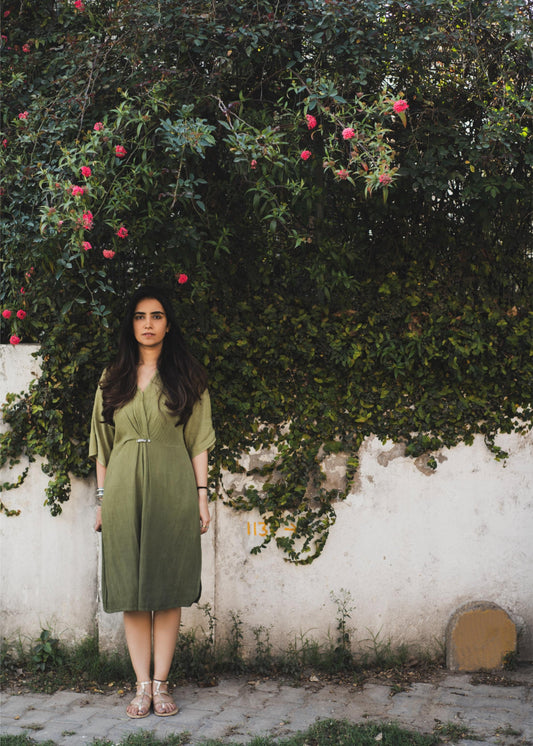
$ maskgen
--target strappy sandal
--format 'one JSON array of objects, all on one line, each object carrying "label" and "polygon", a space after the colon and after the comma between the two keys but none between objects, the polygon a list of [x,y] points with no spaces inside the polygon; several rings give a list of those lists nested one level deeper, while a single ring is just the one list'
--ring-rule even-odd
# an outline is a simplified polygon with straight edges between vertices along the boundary
[{"label": "strappy sandal", "polygon": [[[153,682],[153,690],[152,694],[153,702],[153,711],[156,716],[163,717],[171,716],[177,714],[178,708],[168,692],[168,681],[162,681],[154,679]],[[172,705],[172,709],[165,711],[158,711],[156,706],[166,705],[168,704]],[[167,691],[161,691],[161,686],[164,685],[167,687]]]},{"label": "strappy sandal", "polygon": [[[145,687],[151,686],[152,681],[147,681],[143,682],[136,682],[137,689],[137,693],[128,706],[132,706],[137,707],[137,713],[131,714],[126,709],[126,714],[133,719],[139,719],[147,717],[150,713],[150,707],[152,700],[152,695],[145,691]],[[143,707],[145,697],[148,701],[146,708]]]}]

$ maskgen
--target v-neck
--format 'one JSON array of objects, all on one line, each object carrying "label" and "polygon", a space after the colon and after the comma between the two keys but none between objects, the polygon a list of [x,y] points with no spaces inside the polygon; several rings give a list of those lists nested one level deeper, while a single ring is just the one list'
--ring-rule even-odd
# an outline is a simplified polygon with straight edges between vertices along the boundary
[{"label": "v-neck", "polygon": [[149,387],[153,382],[158,373],[158,370],[156,369],[146,384],[144,388],[141,388],[138,383],[137,386],[137,390],[144,394]]}]

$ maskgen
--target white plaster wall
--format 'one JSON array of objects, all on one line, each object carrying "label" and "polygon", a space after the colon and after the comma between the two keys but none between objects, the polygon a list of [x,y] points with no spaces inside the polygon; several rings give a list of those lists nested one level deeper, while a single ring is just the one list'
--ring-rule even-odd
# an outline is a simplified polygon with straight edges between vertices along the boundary
[{"label": "white plaster wall", "polygon": [[236,515],[223,505],[218,508],[217,565],[235,568],[235,572],[224,576],[223,587],[217,590],[217,618],[226,620],[233,609],[247,622],[249,643],[253,641],[252,627],[269,627],[271,640],[283,649],[288,639],[335,639],[337,606],[332,598],[348,590],[354,607],[349,625],[354,643],[363,651],[377,635],[380,642],[407,643],[425,650],[443,644],[446,625],[454,610],[472,600],[491,601],[505,608],[521,632],[520,648],[523,659],[533,660],[531,632],[533,625],[533,438],[511,435],[498,437],[497,444],[511,452],[505,466],[495,461],[479,437],[472,447],[462,446],[442,451],[436,472],[422,471],[412,459],[400,456],[401,449],[390,442],[384,445],[376,438],[367,438],[360,452],[360,468],[356,486],[346,501],[336,506],[337,517],[322,555],[309,566],[294,566],[284,562],[280,552],[271,545],[258,556],[249,555],[249,548],[258,540],[248,534],[248,522],[261,521],[256,514]]},{"label": "white plaster wall", "polygon": [[[336,505],[337,519],[321,557],[309,566],[291,566],[273,544],[257,556],[249,553],[261,528],[258,514],[236,512],[219,502],[212,506],[215,530],[204,537],[203,603],[209,603],[217,619],[217,637],[229,636],[233,611],[243,623],[246,644],[253,647],[253,628],[267,627],[272,643],[281,650],[302,637],[322,641],[335,636],[337,607],[332,598],[348,591],[354,606],[350,622],[353,643],[363,650],[377,634],[382,642],[407,642],[424,649],[443,644],[446,622],[458,607],[469,601],[492,601],[506,610],[521,631],[520,650],[522,659],[533,661],[533,436],[499,436],[497,443],[511,453],[505,465],[496,462],[479,437],[472,447],[461,446],[440,452],[438,470],[428,473],[421,462],[403,457],[401,447],[369,437],[362,446],[357,483],[347,500]],[[34,464],[29,482],[19,489],[2,494],[6,502],[23,510],[19,518],[0,517],[2,603],[0,610],[3,634],[10,638],[16,633],[33,637],[48,623],[65,638],[81,638],[93,630],[96,621],[102,646],[112,649],[123,643],[121,614],[105,615],[97,605],[99,538],[92,530],[94,514],[94,483],[75,482],[71,499],[60,517],[52,518],[43,506],[46,478]],[[20,391],[37,368],[27,346],[10,347],[0,345],[0,402],[8,391]],[[205,615],[195,607],[184,610],[185,627],[207,628]],[[1,482],[8,478],[6,469],[0,475]],[[226,484],[236,479],[226,475]]]},{"label": "white plaster wall", "polygon": [[[61,516],[52,517],[48,509],[43,506],[48,478],[40,469],[40,462],[32,465],[24,485],[14,490],[2,492],[1,498],[10,507],[20,509],[21,513],[17,518],[0,514],[0,569],[1,601],[0,616],[2,635],[11,641],[19,636],[26,642],[38,637],[42,628],[50,629],[67,641],[80,639],[94,632],[96,617],[96,538],[90,527],[95,515],[92,503],[93,486],[77,479],[73,482],[71,499],[64,506]],[[0,345],[0,401],[4,402],[6,393],[22,391],[38,374],[38,361],[30,355],[38,348],[33,345]],[[10,469],[6,467],[0,471],[0,482],[13,481],[27,464],[22,463]]]}]

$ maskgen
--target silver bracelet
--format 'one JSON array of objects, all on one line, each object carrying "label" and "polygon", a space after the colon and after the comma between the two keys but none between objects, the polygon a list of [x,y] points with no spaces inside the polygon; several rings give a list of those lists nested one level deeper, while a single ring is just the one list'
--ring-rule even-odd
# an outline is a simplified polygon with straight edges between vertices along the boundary
[{"label": "silver bracelet", "polygon": [[96,501],[98,506],[101,506],[104,494],[104,487],[100,487],[96,489]]}]

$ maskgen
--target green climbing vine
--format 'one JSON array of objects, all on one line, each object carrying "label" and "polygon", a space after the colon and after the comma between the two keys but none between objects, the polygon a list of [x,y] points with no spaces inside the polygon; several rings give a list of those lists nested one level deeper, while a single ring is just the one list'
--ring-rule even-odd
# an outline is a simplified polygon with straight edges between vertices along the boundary
[{"label": "green climbing vine", "polygon": [[[368,435],[404,443],[406,456],[424,457],[429,468],[437,468],[436,451],[482,435],[497,459],[505,459],[496,435],[530,430],[532,423],[533,341],[531,207],[531,17],[523,2],[366,2],[227,3],[102,0],[33,4],[16,0],[4,11],[0,164],[3,173],[2,206],[1,342],[38,342],[41,373],[23,394],[10,394],[1,410],[9,429],[0,435],[0,463],[15,470],[1,486],[2,494],[24,482],[27,459],[41,457],[50,480],[43,500],[55,515],[70,495],[70,475],[88,477],[87,442],[90,409],[98,377],[112,355],[125,298],[136,284],[150,279],[170,287],[185,334],[208,369],[218,437],[211,478],[221,498],[238,510],[258,510],[268,529],[260,548],[274,541],[291,562],[311,562],[322,550],[335,517],[335,504],[346,496],[356,472],[358,448]],[[346,482],[332,490],[325,477],[324,461],[333,453],[345,460]],[[239,473],[238,488],[224,489],[221,473]],[[5,514],[17,513],[15,492],[0,503]]]}]

